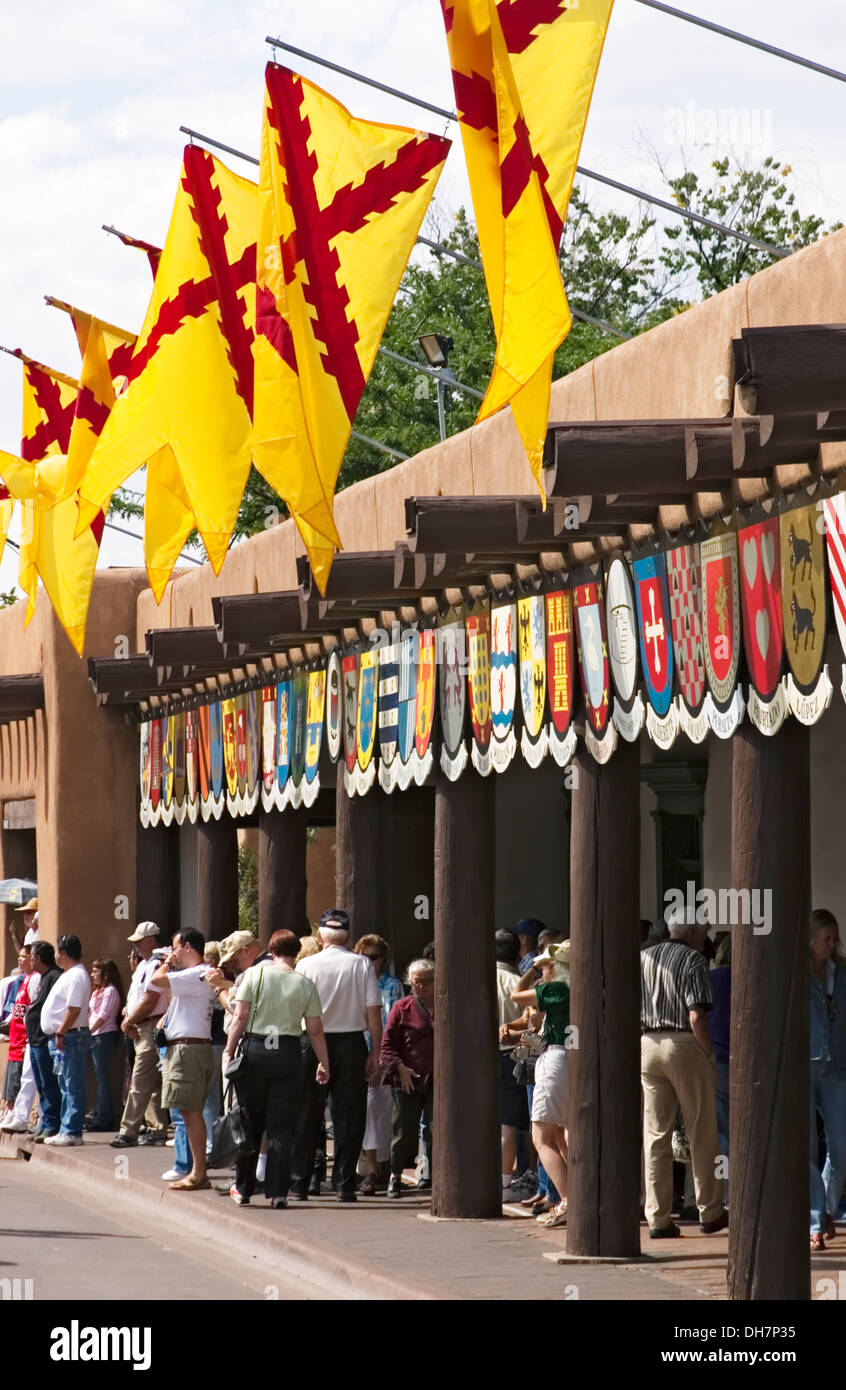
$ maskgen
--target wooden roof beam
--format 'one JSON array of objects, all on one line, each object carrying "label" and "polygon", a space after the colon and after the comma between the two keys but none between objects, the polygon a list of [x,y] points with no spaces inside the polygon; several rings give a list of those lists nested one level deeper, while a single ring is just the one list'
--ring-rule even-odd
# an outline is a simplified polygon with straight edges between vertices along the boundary
[{"label": "wooden roof beam", "polygon": [[11,713],[16,719],[26,717],[37,709],[44,709],[44,679],[42,674],[31,674],[0,677],[0,716],[6,717]]},{"label": "wooden roof beam", "polygon": [[736,384],[744,410],[751,415],[812,413],[846,409],[846,324],[815,324],[805,325],[743,328],[739,339],[734,339],[732,344]]}]

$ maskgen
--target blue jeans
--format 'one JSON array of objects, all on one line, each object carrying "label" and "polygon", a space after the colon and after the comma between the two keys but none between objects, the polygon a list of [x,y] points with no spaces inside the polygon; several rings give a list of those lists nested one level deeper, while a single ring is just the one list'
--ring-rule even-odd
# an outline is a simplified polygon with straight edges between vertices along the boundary
[{"label": "blue jeans", "polygon": [[717,1125],[720,1153],[727,1157],[729,1152],[729,1062],[716,1062],[717,1074],[716,1097]]},{"label": "blue jeans", "polygon": [[54,1073],[52,1060],[48,1044],[37,1046],[30,1045],[31,1061],[42,1109],[42,1130],[48,1134],[57,1133],[60,1127],[62,1098],[59,1083]]},{"label": "blue jeans", "polygon": [[65,1036],[63,1050],[57,1049],[55,1037],[50,1037],[49,1048],[55,1071],[57,1057],[61,1057],[58,1078],[61,1095],[61,1118],[60,1133],[82,1137],[85,1114],[86,1090],[86,1062],[90,1044],[90,1033],[87,1027],[69,1030]]},{"label": "blue jeans", "polygon": [[97,1085],[97,1093],[93,1117],[94,1124],[104,1130],[110,1130],[118,1128],[114,1111],[112,1080],[112,1071],[113,1061],[122,1036],[118,1030],[102,1034],[98,1033],[91,1035],[91,1057]]},{"label": "blue jeans", "polygon": [[[560,1200],[560,1196],[554,1184],[547,1173],[539,1157],[538,1156],[537,1169],[538,1186],[536,1195],[538,1199],[545,1198],[556,1206]],[[531,1114],[534,1089],[534,1085],[530,1083],[527,1087],[527,1097],[529,1112]]]},{"label": "blue jeans", "polygon": [[[846,1073],[832,1070],[829,1063],[820,1061],[810,1063],[810,1234],[823,1234],[827,1215],[834,1217],[837,1213],[846,1175]],[[816,1114],[818,1109],[822,1115],[828,1153],[822,1173],[819,1168]]]}]

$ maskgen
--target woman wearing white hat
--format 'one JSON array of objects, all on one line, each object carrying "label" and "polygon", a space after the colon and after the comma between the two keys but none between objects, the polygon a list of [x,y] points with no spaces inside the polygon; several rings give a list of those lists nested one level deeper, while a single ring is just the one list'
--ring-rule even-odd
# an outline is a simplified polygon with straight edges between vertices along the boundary
[{"label": "woman wearing white hat", "polygon": [[569,1088],[568,1058],[570,1011],[569,968],[570,941],[551,943],[534,962],[541,972],[542,982],[530,989],[517,990],[511,995],[514,1002],[541,1010],[545,1015],[543,1032],[546,1044],[536,1063],[534,1092],[531,1117],[533,1141],[541,1161],[559,1193],[560,1201],[551,1211],[537,1218],[540,1224],[551,1227],[566,1225],[567,1203],[567,1150],[566,1129],[568,1118]]}]

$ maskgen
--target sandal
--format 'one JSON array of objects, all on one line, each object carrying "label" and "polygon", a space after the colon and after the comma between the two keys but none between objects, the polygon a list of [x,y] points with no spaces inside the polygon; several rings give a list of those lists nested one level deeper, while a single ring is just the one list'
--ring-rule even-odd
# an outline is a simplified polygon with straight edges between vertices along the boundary
[{"label": "sandal", "polygon": [[826,1249],[823,1236],[821,1233],[816,1233],[811,1235],[810,1240],[810,1252],[824,1252]]},{"label": "sandal", "polygon": [[199,1179],[189,1174],[189,1175],[178,1181],[169,1184],[170,1190],[202,1190],[211,1188],[211,1184],[208,1178]]},{"label": "sandal", "polygon": [[567,1203],[565,1201],[560,1203],[549,1212],[536,1218],[537,1223],[547,1229],[564,1226],[567,1224]]},{"label": "sandal", "polygon": [[537,1193],[535,1193],[519,1202],[519,1205],[524,1208],[533,1208],[538,1205],[539,1202],[547,1200],[545,1198],[539,1197]]}]

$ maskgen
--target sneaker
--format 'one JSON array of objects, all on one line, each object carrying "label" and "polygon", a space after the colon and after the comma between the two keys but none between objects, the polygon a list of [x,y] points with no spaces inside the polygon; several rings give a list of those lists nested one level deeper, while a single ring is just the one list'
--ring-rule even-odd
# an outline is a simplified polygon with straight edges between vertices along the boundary
[{"label": "sneaker", "polygon": [[132,1136],[124,1133],[120,1133],[110,1142],[110,1146],[116,1148],[123,1148],[134,1147],[138,1145],[139,1140],[136,1136]]},{"label": "sneaker", "polygon": [[374,1174],[368,1173],[363,1178],[360,1184],[359,1189],[360,1196],[373,1197],[376,1195],[376,1182]]},{"label": "sneaker", "polygon": [[159,1134],[154,1132],[149,1131],[138,1138],[139,1145],[144,1146],[165,1146],[166,1142],[166,1135],[163,1133]]},{"label": "sneaker", "polygon": [[402,1181],[399,1175],[393,1174],[390,1178],[387,1190],[387,1196],[390,1198],[400,1198],[402,1195]]},{"label": "sneaker", "polygon": [[248,1205],[250,1199],[240,1193],[236,1185],[232,1184],[229,1190],[229,1196],[237,1205],[242,1206]]},{"label": "sneaker", "polygon": [[161,1175],[161,1180],[170,1182],[178,1180],[187,1175],[185,1171],[177,1169],[175,1167],[168,1170]]},{"label": "sneaker", "polygon": [[45,1144],[53,1145],[58,1147],[77,1146],[83,1145],[83,1139],[81,1135],[73,1135],[65,1133],[60,1133],[44,1139]]},{"label": "sneaker", "polygon": [[513,1194],[519,1196],[527,1196],[537,1191],[538,1182],[535,1174],[528,1170],[513,1180],[511,1187]]},{"label": "sneaker", "polygon": [[0,1124],[0,1131],[7,1133],[24,1133],[28,1132],[28,1125],[24,1122],[10,1119]]},{"label": "sneaker", "polygon": [[277,1196],[269,1200],[270,1204],[273,1209],[283,1209],[287,1208],[287,1198],[283,1196]]}]

